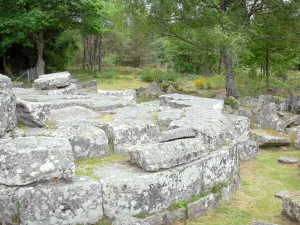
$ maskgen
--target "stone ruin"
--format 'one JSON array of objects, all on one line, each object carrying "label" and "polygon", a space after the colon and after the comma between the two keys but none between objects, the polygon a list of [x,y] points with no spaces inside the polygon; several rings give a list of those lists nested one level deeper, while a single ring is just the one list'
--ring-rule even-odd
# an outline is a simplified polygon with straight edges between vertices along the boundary
[{"label": "stone ruin", "polygon": [[[35,81],[32,89],[11,88],[11,82],[7,77],[0,75],[0,220],[4,224],[41,225],[60,224],[94,224],[104,218],[114,219],[114,224],[172,224],[176,221],[194,218],[215,207],[223,200],[228,199],[238,187],[240,178],[239,160],[247,160],[256,158],[258,151],[258,143],[249,139],[249,118],[222,114],[224,101],[177,94],[161,95],[159,101],[137,104],[135,91],[107,91],[99,90],[95,93],[87,92],[71,84],[71,75],[67,72],[41,76]],[[115,163],[97,164],[98,159],[119,155],[125,159]],[[94,162],[92,167],[87,163],[78,163],[90,159]]]}]

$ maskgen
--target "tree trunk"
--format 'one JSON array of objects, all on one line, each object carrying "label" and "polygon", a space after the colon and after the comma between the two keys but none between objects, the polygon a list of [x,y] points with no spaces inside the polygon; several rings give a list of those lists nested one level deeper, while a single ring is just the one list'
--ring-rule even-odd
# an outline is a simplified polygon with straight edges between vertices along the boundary
[{"label": "tree trunk", "polygon": [[103,56],[102,41],[102,36],[100,36],[99,41],[99,72],[102,73],[103,71]]},{"label": "tree trunk", "polygon": [[37,54],[37,62],[36,67],[37,75],[44,75],[45,73],[45,63],[43,59],[44,49],[44,43],[43,32],[38,32],[38,33],[34,35],[35,39]]},{"label": "tree trunk", "polygon": [[221,74],[222,70],[222,61],[223,55],[221,51],[220,54],[218,62],[218,72],[217,70],[218,74]]},{"label": "tree trunk", "polygon": [[226,89],[227,97],[229,97],[231,96],[236,98],[239,97],[238,93],[235,86],[235,78],[233,61],[232,56],[229,52],[223,54],[224,59],[224,63],[226,72]]},{"label": "tree trunk", "polygon": [[268,47],[266,51],[266,55],[265,70],[267,83],[267,87],[269,87],[270,73],[270,53]]},{"label": "tree trunk", "polygon": [[86,47],[86,39],[83,39],[83,45],[84,49],[83,56],[82,66],[83,70],[85,70],[86,62],[86,57],[87,59],[86,54],[86,50],[87,52]]}]

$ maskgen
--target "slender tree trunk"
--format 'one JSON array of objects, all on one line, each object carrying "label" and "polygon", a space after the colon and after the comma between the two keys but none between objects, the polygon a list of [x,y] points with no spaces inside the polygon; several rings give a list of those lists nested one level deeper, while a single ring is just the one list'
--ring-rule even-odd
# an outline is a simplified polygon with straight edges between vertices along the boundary
[{"label": "slender tree trunk", "polygon": [[85,70],[86,64],[86,50],[87,52],[86,47],[86,40],[84,37],[83,44],[84,50],[83,55],[83,59],[82,66],[83,70]]},{"label": "slender tree trunk", "polygon": [[239,96],[235,86],[235,78],[233,61],[232,56],[230,53],[227,52],[223,54],[224,59],[224,63],[226,72],[226,89],[227,97],[231,97],[230,96],[237,98]]},{"label": "slender tree trunk", "polygon": [[36,48],[37,52],[37,62],[36,67],[37,75],[44,75],[45,73],[45,63],[43,59],[44,49],[44,43],[43,32],[38,32],[38,33],[34,35],[35,39]]},{"label": "slender tree trunk", "polygon": [[266,54],[265,69],[266,76],[267,82],[267,87],[269,87],[270,73],[270,53],[268,48],[267,47]]},{"label": "slender tree trunk", "polygon": [[103,71],[103,57],[102,59],[103,55],[102,42],[102,36],[100,36],[99,41],[99,72],[102,73]]},{"label": "slender tree trunk", "polygon": [[2,61],[3,67],[6,73],[9,77],[12,77],[12,73],[8,67],[7,66],[6,57],[5,52],[2,56]]},{"label": "slender tree trunk", "polygon": [[217,70],[218,74],[221,74],[222,70],[222,60],[223,62],[222,58],[223,60],[223,55],[221,51],[220,54],[218,62],[218,72]]}]

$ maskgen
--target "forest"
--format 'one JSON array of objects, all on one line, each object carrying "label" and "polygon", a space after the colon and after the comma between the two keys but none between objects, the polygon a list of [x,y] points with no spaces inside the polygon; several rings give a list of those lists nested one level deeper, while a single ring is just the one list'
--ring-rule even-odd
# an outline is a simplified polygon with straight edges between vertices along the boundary
[{"label": "forest", "polygon": [[[283,86],[290,70],[299,70],[300,64],[299,32],[300,24],[300,1],[294,0],[141,0],[0,0],[0,72],[9,76],[13,80],[29,68],[35,68],[37,75],[64,70],[78,70],[94,77],[101,77],[102,72],[114,71],[115,67],[134,68],[144,68],[167,71],[170,79],[188,74],[194,77],[201,76],[205,78],[218,77],[225,80],[224,85],[228,96],[239,96],[236,85],[236,79],[248,82],[250,78],[264,87]],[[156,80],[154,71],[143,80]]]}]

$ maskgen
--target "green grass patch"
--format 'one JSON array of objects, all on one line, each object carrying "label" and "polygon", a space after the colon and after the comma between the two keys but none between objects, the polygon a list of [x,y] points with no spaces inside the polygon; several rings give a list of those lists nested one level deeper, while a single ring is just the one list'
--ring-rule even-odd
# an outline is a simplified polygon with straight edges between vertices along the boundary
[{"label": "green grass patch", "polygon": [[159,100],[159,98],[153,98],[143,97],[139,97],[141,98],[137,98],[137,103],[139,104],[145,102],[149,102]]},{"label": "green grass patch", "polygon": [[45,128],[49,130],[53,130],[57,129],[57,122],[53,120],[48,120],[47,122],[46,120],[45,127]]},{"label": "green grass patch", "polygon": [[112,153],[110,155],[102,158],[94,158],[82,159],[75,161],[76,169],[76,175],[83,176],[87,176],[94,179],[98,179],[98,177],[97,176],[93,174],[93,172],[97,167],[105,164],[114,163],[123,162],[128,160],[128,157],[123,155],[119,155]]},{"label": "green grass patch", "polygon": [[92,118],[92,120],[94,120],[106,122],[110,122],[114,120],[115,116],[115,114],[103,114],[98,117]]},{"label": "green grass patch", "polygon": [[[244,225],[259,221],[263,221],[271,223],[289,225],[294,225],[294,224],[281,215],[282,206],[281,205],[281,200],[274,197],[274,195],[278,192],[286,189],[292,191],[299,191],[300,183],[299,170],[298,165],[283,165],[278,163],[277,160],[282,155],[293,157],[300,158],[300,151],[278,151],[260,150],[260,152],[257,160],[241,163],[241,184],[239,189],[231,200],[222,204],[221,206],[202,217],[187,222],[188,225]],[[176,224],[180,225],[181,223]]]},{"label": "green grass patch", "polygon": [[266,129],[258,130],[256,128],[255,133],[262,134],[266,134],[279,137],[285,138],[289,138],[289,135],[288,135],[281,133],[278,132],[273,130],[264,130]]}]

